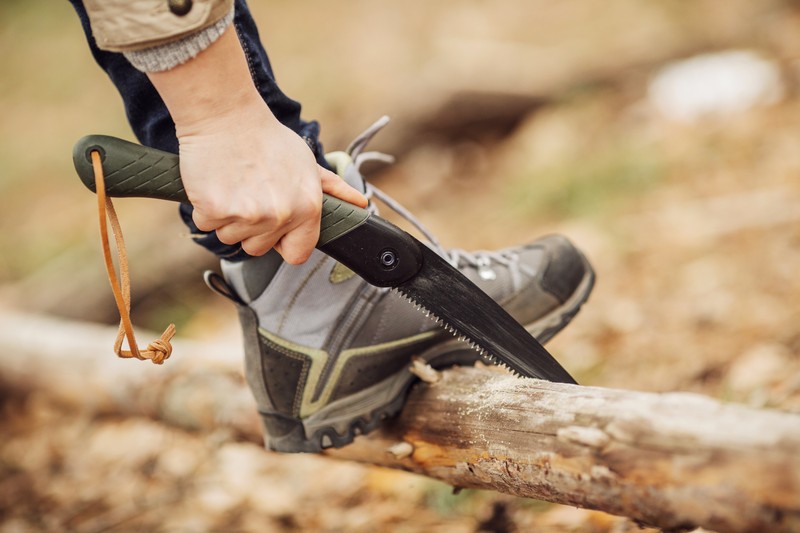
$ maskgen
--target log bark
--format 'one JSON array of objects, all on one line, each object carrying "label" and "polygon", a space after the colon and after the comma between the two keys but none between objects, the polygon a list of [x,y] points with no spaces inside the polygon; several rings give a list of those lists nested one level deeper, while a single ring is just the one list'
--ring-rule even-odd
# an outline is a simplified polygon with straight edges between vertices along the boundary
[{"label": "log bark", "polygon": [[[437,382],[415,386],[401,415],[380,430],[358,439],[350,446],[328,453],[334,457],[411,471],[461,487],[480,488],[623,515],[645,524],[675,531],[701,527],[719,532],[800,531],[800,415],[732,405],[694,394],[677,393],[659,394],[567,385],[517,378],[486,368],[460,368],[439,373]],[[237,439],[261,442],[260,428],[251,400],[239,372],[239,346],[178,344],[173,358],[162,367],[114,358],[110,352],[111,332],[106,328],[0,312],[0,374],[7,385],[44,391],[57,399],[86,409],[150,416],[181,427],[202,431],[227,427]]]}]

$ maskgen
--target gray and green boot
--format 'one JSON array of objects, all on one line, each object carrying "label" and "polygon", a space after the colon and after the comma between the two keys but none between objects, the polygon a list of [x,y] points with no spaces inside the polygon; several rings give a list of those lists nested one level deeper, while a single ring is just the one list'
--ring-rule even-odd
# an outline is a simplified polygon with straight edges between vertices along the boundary
[{"label": "gray and green boot", "polygon": [[[264,256],[237,262],[222,261],[222,276],[209,272],[205,278],[210,287],[237,303],[244,332],[246,376],[266,429],[268,448],[283,452],[318,452],[327,447],[340,447],[351,442],[355,435],[373,430],[381,420],[399,413],[415,377],[410,371],[411,357],[419,357],[436,368],[460,364],[472,364],[481,357],[438,326],[394,291],[373,287],[328,256],[316,250],[302,266],[286,265],[274,251]],[[595,274],[582,254],[562,236],[548,236],[526,245],[494,252],[468,252],[442,249],[405,209],[363,180],[358,170],[363,161],[386,156],[362,151],[364,146],[386,122],[380,120],[346,150],[328,157],[341,176],[371,199],[377,198],[412,222],[427,236],[432,247],[503,306],[541,342],[545,342],[568,324],[590,294]]]}]

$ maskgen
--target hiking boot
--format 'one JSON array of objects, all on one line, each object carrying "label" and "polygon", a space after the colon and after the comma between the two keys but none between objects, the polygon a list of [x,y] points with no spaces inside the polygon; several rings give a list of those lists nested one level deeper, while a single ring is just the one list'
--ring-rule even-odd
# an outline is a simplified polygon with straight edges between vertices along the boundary
[{"label": "hiking boot", "polygon": [[[340,447],[353,441],[354,436],[375,429],[381,420],[399,413],[415,377],[410,370],[411,357],[419,357],[435,368],[472,364],[482,356],[453,337],[394,291],[369,285],[343,265],[315,249],[310,259],[298,267],[284,263],[276,252],[238,262],[222,261],[222,275],[206,273],[207,285],[237,303],[244,332],[246,378],[255,397],[266,431],[268,448],[283,452],[318,452],[327,447]],[[370,211],[377,212],[374,199],[378,199],[410,221],[430,242],[430,246],[498,302],[542,343],[566,326],[589,296],[595,278],[592,269],[581,253],[562,236],[549,236],[523,246],[492,252],[470,252],[443,249],[408,211],[362,178],[358,169],[365,160],[388,158],[381,154],[363,152],[365,145],[387,120],[383,118],[354,142],[346,151],[327,156],[340,175],[370,199]]]}]

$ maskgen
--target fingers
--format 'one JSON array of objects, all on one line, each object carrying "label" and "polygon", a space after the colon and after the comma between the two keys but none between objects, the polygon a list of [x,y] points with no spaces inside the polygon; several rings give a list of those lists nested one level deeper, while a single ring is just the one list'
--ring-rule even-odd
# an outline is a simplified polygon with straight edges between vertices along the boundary
[{"label": "fingers", "polygon": [[281,236],[272,231],[261,232],[250,226],[238,223],[232,223],[216,229],[216,233],[218,238],[222,243],[232,245],[240,243],[245,250],[249,255],[256,256],[262,255],[268,251],[273,247]]},{"label": "fingers", "polygon": [[298,202],[293,209],[261,207],[253,212],[252,216],[230,216],[208,217],[197,208],[193,213],[193,218],[198,228],[204,231],[215,231],[220,242],[231,245],[239,244],[248,255],[261,256],[274,247],[283,257],[285,261],[291,264],[300,264],[306,261],[313,251],[319,237],[321,213],[321,196],[313,201]]},{"label": "fingers", "polygon": [[257,257],[265,254],[278,244],[269,236],[260,235],[254,237],[246,238],[240,242],[242,248],[249,256]]},{"label": "fingers", "polygon": [[323,192],[340,199],[363,208],[367,207],[368,201],[366,197],[356,189],[352,187],[338,175],[319,167],[320,173],[320,178]]},{"label": "fingers", "polygon": [[274,247],[286,262],[295,265],[304,263],[310,256],[314,249],[319,238],[320,228],[319,219],[312,223],[307,223],[286,232],[281,235],[280,232],[266,232],[253,235],[253,229],[236,224],[231,224],[215,230],[219,240],[225,244],[240,244],[243,250],[250,256],[262,256]]},{"label": "fingers", "polygon": [[314,224],[308,223],[284,235],[274,246],[276,250],[288,264],[297,265],[304,263],[311,255],[319,239],[320,227],[318,219]]},{"label": "fingers", "polygon": [[253,99],[246,98],[235,106],[210,113],[199,120],[183,120],[176,129],[180,147],[180,170],[188,198],[194,206],[193,221],[202,232],[215,231],[221,243],[233,245],[239,243],[249,255],[262,255],[275,246],[288,262],[295,264],[306,261],[318,240],[323,192],[362,207],[367,205],[367,199],[337,176],[319,166],[314,155],[302,138],[276,118],[259,96]]},{"label": "fingers", "polygon": [[204,232],[211,232],[223,227],[233,222],[235,218],[229,217],[217,218],[209,216],[199,208],[196,207],[192,212],[192,218],[195,225],[198,229]]},{"label": "fingers", "polygon": [[246,253],[252,256],[261,256],[274,247],[289,264],[301,264],[309,258],[319,238],[320,228],[322,191],[357,206],[366,207],[368,201],[363,195],[335,174],[315,165],[317,170],[305,179],[303,187],[297,186],[302,180],[276,186],[271,190],[255,189],[246,194],[237,189],[228,189],[211,198],[205,197],[200,201],[193,200],[195,207],[192,215],[195,225],[202,231],[215,231],[220,242],[231,245],[239,244]]}]

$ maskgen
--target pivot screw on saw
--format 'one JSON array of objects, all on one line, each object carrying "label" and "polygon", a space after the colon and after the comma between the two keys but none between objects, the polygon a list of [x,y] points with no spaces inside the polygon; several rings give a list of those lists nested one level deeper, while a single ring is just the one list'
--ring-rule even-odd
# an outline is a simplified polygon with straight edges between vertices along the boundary
[{"label": "pivot screw on saw", "polygon": [[383,250],[380,254],[379,259],[382,267],[386,270],[392,270],[396,267],[399,262],[399,258],[397,254],[394,250],[388,248]]}]

